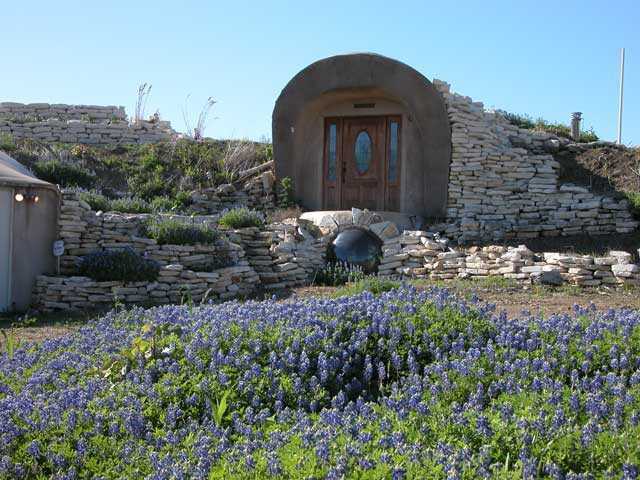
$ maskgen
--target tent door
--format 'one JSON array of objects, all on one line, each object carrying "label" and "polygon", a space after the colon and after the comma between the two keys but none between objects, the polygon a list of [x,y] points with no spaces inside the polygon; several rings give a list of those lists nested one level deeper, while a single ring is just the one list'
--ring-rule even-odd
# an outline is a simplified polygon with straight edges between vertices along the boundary
[{"label": "tent door", "polygon": [[12,264],[11,260],[12,252],[13,208],[13,189],[0,188],[0,312],[10,309],[11,289],[11,270]]}]

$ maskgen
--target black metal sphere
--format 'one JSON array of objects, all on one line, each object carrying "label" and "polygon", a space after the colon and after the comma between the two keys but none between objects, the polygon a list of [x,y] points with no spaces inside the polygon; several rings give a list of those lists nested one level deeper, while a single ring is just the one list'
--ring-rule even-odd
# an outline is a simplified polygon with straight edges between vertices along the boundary
[{"label": "black metal sphere", "polygon": [[344,262],[350,265],[361,267],[365,273],[372,273],[376,271],[382,254],[381,248],[382,242],[376,235],[366,230],[359,228],[350,228],[339,233],[329,245],[329,260]]}]

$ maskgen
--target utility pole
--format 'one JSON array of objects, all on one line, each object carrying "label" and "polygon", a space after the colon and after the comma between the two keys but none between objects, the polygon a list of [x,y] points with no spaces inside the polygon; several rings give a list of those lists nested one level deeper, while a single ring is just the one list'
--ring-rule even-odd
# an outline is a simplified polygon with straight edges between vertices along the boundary
[{"label": "utility pole", "polygon": [[623,102],[624,80],[624,74],[625,52],[625,47],[621,48],[620,71],[620,79],[619,102],[618,121],[617,140],[617,144],[621,144],[622,128]]}]

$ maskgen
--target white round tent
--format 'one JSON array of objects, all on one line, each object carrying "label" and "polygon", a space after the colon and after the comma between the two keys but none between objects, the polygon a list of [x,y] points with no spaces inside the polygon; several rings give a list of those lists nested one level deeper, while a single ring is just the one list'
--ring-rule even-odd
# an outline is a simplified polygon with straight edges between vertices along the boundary
[{"label": "white round tent", "polygon": [[56,238],[60,201],[60,193],[58,187],[35,177],[22,165],[0,150],[0,312],[22,310],[27,309],[31,301],[31,295],[37,275],[55,272],[56,259],[53,255],[52,245]]}]

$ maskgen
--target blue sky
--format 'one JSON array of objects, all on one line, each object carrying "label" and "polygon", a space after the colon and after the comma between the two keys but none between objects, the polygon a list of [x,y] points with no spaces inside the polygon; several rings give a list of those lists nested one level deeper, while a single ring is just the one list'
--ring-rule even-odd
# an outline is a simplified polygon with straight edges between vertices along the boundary
[{"label": "blue sky", "polygon": [[217,138],[242,137],[257,139],[271,136],[271,115],[275,99],[289,79],[312,61],[336,54],[360,51],[376,52],[406,62],[428,77],[450,81],[454,90],[496,108],[567,123],[572,111],[583,111],[584,125],[593,127],[602,138],[613,140],[616,134],[619,65],[619,47],[627,47],[623,143],[640,145],[640,1],[504,1],[415,2],[403,1],[226,1],[71,1],[25,1],[4,3],[0,10],[0,101],[105,104],[124,105],[131,114],[138,84],[149,81],[153,86],[147,112],[158,110],[177,130],[184,131],[183,111],[187,94],[192,118],[209,95],[218,100],[205,134]]}]

